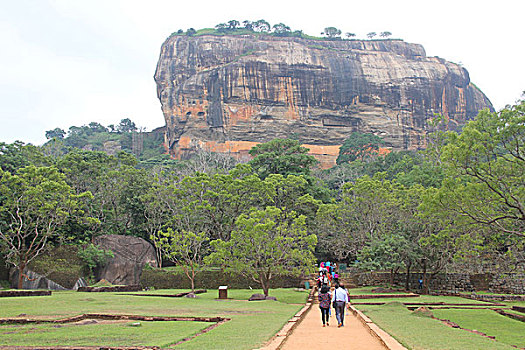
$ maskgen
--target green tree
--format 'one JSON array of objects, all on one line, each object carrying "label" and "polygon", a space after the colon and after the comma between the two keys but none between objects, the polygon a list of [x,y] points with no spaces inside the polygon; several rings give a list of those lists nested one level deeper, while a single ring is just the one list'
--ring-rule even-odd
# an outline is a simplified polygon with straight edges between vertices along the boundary
[{"label": "green tree", "polygon": [[299,174],[308,175],[311,168],[319,162],[312,156],[307,154],[309,150],[301,146],[298,140],[282,139],[275,139],[271,141],[257,145],[250,150],[249,154],[254,157],[250,162],[250,164],[256,173],[263,179],[272,174],[279,174],[284,175],[293,174],[297,175]]},{"label": "green tree", "polygon": [[137,130],[137,128],[134,122],[133,122],[128,118],[123,118],[117,126],[117,131],[121,133],[126,133],[133,132]]},{"label": "green tree", "polygon": [[67,181],[77,194],[87,191],[93,193],[93,199],[83,201],[87,215],[95,220],[85,221],[82,217],[75,221],[73,216],[70,223],[62,228],[67,231],[68,240],[88,242],[96,235],[103,233],[142,236],[144,239],[148,237],[144,223],[144,204],[141,196],[149,190],[150,180],[145,170],[135,168],[137,162],[133,155],[121,151],[115,157],[102,152],[74,150],[58,160],[57,165],[67,176]]},{"label": "green tree", "polygon": [[253,27],[255,31],[260,32],[266,33],[270,31],[271,27],[269,23],[263,19],[253,22]]},{"label": "green tree", "polygon": [[326,28],[325,28],[323,33],[329,38],[335,38],[340,37],[342,31],[334,27],[328,27]]},{"label": "green tree", "polygon": [[267,297],[271,281],[276,275],[310,273],[315,262],[313,251],[318,239],[313,235],[308,235],[306,231],[306,218],[302,216],[295,216],[292,212],[285,216],[282,210],[274,207],[268,207],[263,210],[255,210],[247,214],[242,214],[236,221],[236,228],[233,232],[229,241],[216,240],[211,243],[215,250],[207,259],[208,263],[217,264],[223,267],[228,271],[240,273],[260,284],[264,293]]},{"label": "green tree", "polygon": [[56,129],[46,131],[45,136],[47,139],[51,139],[55,138],[59,139],[63,139],[66,134],[66,132],[62,129],[58,128],[54,128]]},{"label": "green tree", "polygon": [[278,36],[285,36],[291,32],[291,28],[288,26],[282,23],[278,23],[278,24],[273,25],[273,33]]},{"label": "green tree", "polygon": [[368,34],[367,32],[367,36],[370,40],[371,39],[377,35],[377,33],[375,32],[369,32]]},{"label": "green tree", "polygon": [[20,141],[16,141],[11,144],[0,142],[0,169],[9,172],[13,174],[17,172],[18,169],[31,165],[42,166],[50,165],[51,161],[45,156],[40,148],[27,143],[27,145]]},{"label": "green tree", "polygon": [[[63,175],[55,167],[41,167],[29,166],[19,170],[17,174],[13,175],[7,172],[0,171],[0,237],[6,250],[6,261],[18,268],[19,272],[18,288],[22,288],[25,268],[29,262],[42,253],[53,236],[57,234],[59,226],[64,223],[70,212],[78,206],[79,196],[74,196]],[[89,193],[82,193],[81,196],[89,196]]]},{"label": "green tree", "polygon": [[391,36],[392,34],[392,33],[388,31],[384,31],[380,33],[380,37],[386,38]]},{"label": "green tree", "polygon": [[404,267],[402,256],[407,244],[404,236],[393,234],[388,234],[383,236],[374,238],[366,243],[363,249],[361,249],[357,256],[358,262],[356,266],[361,269],[372,271],[385,270],[390,270],[390,284],[394,285],[394,273],[400,268]]},{"label": "green tree", "polygon": [[446,177],[440,190],[433,199],[433,204],[444,213],[455,213],[459,221],[456,225],[468,224],[484,226],[506,234],[525,237],[525,100],[520,103],[497,112],[492,113],[487,110],[481,111],[476,118],[465,126],[460,134],[450,131],[445,133],[444,142],[438,146],[441,161],[446,170]]},{"label": "green tree", "polygon": [[216,25],[215,28],[218,32],[224,32],[228,31],[229,28],[228,24],[224,23],[220,23]]},{"label": "green tree", "polygon": [[347,32],[346,34],[345,32],[345,36],[350,39],[351,38],[355,37],[357,35],[354,33]]},{"label": "green tree", "polygon": [[150,237],[154,244],[161,249],[166,257],[177,266],[181,267],[191,283],[191,287],[192,293],[195,289],[195,276],[197,271],[203,264],[203,259],[209,247],[208,243],[209,237],[205,232],[195,233],[182,230],[173,230],[170,226],[164,231],[159,231],[157,235]]},{"label": "green tree", "polygon": [[232,29],[237,29],[237,26],[238,28],[240,24],[239,21],[235,20],[231,20],[229,21],[228,22],[228,28],[234,30]]},{"label": "green tree", "polygon": [[253,22],[252,22],[248,20],[245,20],[242,22],[245,29],[252,31],[254,30],[254,26]]},{"label": "green tree", "polygon": [[347,162],[351,162],[357,159],[364,160],[377,152],[380,145],[384,144],[383,139],[378,136],[371,134],[366,134],[357,132],[353,132],[344,142],[340,148],[338,157],[336,161],[337,164],[341,164]]}]

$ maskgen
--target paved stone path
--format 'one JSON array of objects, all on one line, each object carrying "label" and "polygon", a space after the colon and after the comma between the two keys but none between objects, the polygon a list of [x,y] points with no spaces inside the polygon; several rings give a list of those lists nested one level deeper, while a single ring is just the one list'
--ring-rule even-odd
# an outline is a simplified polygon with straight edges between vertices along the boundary
[{"label": "paved stone path", "polygon": [[[334,309],[332,309],[332,315],[330,318],[330,326],[322,327],[321,315],[317,301],[314,304],[304,317],[302,321],[293,331],[284,343],[282,349],[287,350],[322,349],[349,349],[372,350],[385,350],[386,348],[377,338],[370,334],[367,328],[348,310],[345,316],[345,323],[344,327],[338,328]],[[318,300],[316,295],[314,300]]]}]

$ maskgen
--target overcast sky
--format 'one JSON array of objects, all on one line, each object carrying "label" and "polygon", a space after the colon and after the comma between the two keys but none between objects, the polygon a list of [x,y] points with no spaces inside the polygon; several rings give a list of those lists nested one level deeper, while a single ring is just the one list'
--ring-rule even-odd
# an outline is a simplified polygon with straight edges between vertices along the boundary
[{"label": "overcast sky", "polygon": [[235,0],[155,0],[145,1],[123,0],[1,0],[0,21],[0,142],[11,142],[18,140],[39,144],[45,143],[45,131],[59,127],[66,130],[73,125],[79,126],[95,121],[104,125],[115,124],[124,118],[129,118],[148,130],[165,125],[153,78],[161,44],[170,34],[178,29],[213,27],[230,19],[247,20],[265,19],[272,24],[283,22],[295,30],[302,29],[306,34],[317,35],[327,26],[335,26],[344,32],[354,32],[361,39],[369,32],[391,31],[394,37],[424,45],[428,56],[438,56],[463,65],[469,71],[471,79],[488,97],[498,110],[518,99],[525,88],[525,48],[523,44],[525,0],[480,1],[458,0],[425,1],[419,0],[318,1],[290,0],[239,1]]}]

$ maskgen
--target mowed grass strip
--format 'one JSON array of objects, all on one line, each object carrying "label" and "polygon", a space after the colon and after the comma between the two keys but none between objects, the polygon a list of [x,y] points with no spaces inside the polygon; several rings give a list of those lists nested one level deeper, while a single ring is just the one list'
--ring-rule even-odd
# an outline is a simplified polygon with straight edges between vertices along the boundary
[{"label": "mowed grass strip", "polygon": [[6,346],[111,346],[116,347],[124,345],[131,346],[153,346],[166,347],[188,336],[197,333],[212,324],[207,322],[185,322],[181,321],[149,322],[140,321],[141,327],[131,326],[131,321],[106,324],[89,324],[49,325],[18,325],[0,326],[0,344]]},{"label": "mowed grass strip", "polygon": [[[210,317],[219,316],[232,319],[208,332],[178,346],[177,348],[190,349],[251,349],[259,347],[275,334],[304,304],[308,295],[307,291],[297,291],[293,289],[272,289],[269,294],[276,297],[279,301],[247,301],[250,295],[262,292],[258,290],[228,290],[228,300],[217,300],[218,290],[211,290],[203,294],[197,294],[198,298],[173,298],[145,296],[134,296],[123,293],[93,293],[68,291],[54,292],[52,296],[38,297],[2,298],[1,318],[11,318],[23,314],[22,318],[50,318],[55,319],[87,313],[119,314],[151,316],[193,316]],[[147,293],[175,294],[188,290],[156,290]],[[177,336],[166,339],[191,337],[195,333],[194,329],[187,329],[181,337]],[[4,345],[3,340],[14,334],[0,334],[0,345]],[[129,344],[125,336],[119,346],[134,346]],[[35,333],[35,340],[45,337],[44,333]],[[70,332],[75,332],[85,326],[69,328]],[[58,337],[59,344],[66,345],[64,338]],[[143,327],[138,327],[140,331],[145,330],[143,321]],[[203,328],[213,324],[208,322]],[[164,327],[160,321],[158,327]],[[93,340],[98,335],[94,333]],[[192,324],[197,322],[183,322]]]},{"label": "mowed grass strip", "polygon": [[[511,349],[515,349],[510,345],[500,341],[495,341],[476,334],[459,329],[455,329],[445,325],[441,321],[425,317],[418,317],[400,303],[399,302],[378,306],[367,306],[369,305],[356,306],[375,322],[376,324],[395,338],[406,347],[410,349],[417,350],[447,349],[450,350]],[[525,325],[522,331],[525,332]],[[462,312],[466,310],[456,310]]]},{"label": "mowed grass strip", "polygon": [[525,348],[525,323],[499,314],[492,310],[455,310],[450,309],[446,310],[433,310],[435,317],[442,319],[447,319],[457,324],[463,328],[480,331],[490,336],[495,336],[497,341],[516,346],[519,348]]}]

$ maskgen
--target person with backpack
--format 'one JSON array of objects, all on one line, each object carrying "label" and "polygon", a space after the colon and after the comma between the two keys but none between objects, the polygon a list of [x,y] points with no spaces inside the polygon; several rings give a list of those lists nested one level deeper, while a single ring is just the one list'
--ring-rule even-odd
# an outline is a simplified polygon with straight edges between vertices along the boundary
[{"label": "person with backpack", "polygon": [[332,297],[330,293],[330,289],[327,285],[323,285],[320,290],[318,296],[319,303],[319,307],[321,311],[321,316],[323,324],[323,327],[328,326],[329,326],[329,317],[330,305]]}]

